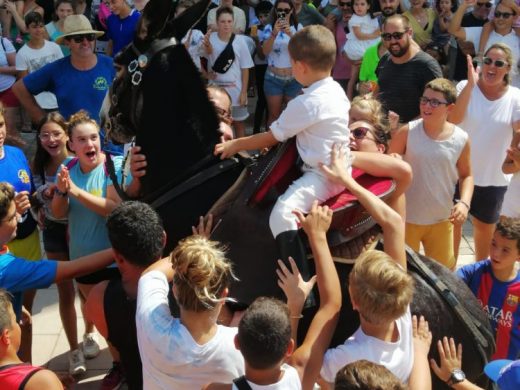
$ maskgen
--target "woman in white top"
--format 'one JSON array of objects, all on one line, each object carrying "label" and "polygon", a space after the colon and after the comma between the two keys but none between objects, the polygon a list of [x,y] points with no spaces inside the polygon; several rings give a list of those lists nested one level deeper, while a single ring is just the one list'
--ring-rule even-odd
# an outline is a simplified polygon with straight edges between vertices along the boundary
[{"label": "woman in white top", "polygon": [[263,53],[267,56],[268,66],[265,74],[264,83],[264,91],[266,98],[268,109],[268,126],[280,116],[283,104],[300,94],[302,86],[293,77],[288,45],[292,35],[302,28],[302,25],[298,23],[296,14],[292,0],[277,0],[273,8],[272,15],[273,24],[267,24],[259,37],[262,44]]},{"label": "woman in white top", "polygon": [[514,136],[510,147],[507,151],[507,155],[504,162],[503,161],[502,169],[505,174],[513,174],[511,181],[505,194],[501,212],[501,217],[503,216],[511,218],[520,218],[520,134],[518,131]]},{"label": "woman in white top", "polygon": [[[510,48],[506,44],[498,43],[491,46],[485,53],[480,74],[472,67],[471,57],[468,56],[468,80],[461,81],[457,86],[459,94],[455,107],[448,119],[453,123],[457,124],[467,132],[472,145],[471,162],[473,169],[475,187],[470,209],[473,223],[476,261],[488,258],[493,233],[498,220],[505,192],[509,183],[510,177],[502,172],[502,158],[511,144],[513,132],[520,130],[520,89],[510,86],[511,72],[515,65]],[[460,241],[462,226],[455,225],[454,247],[456,256]]]},{"label": "woman in white top", "polygon": [[[215,381],[227,383],[244,374],[244,361],[233,342],[238,329],[217,325],[217,320],[228,293],[228,287],[234,278],[230,264],[218,244],[200,236],[192,236],[180,242],[171,255],[172,266],[160,261],[140,278],[138,289],[136,320],[138,342],[143,368],[143,378],[144,388],[148,390],[167,389],[200,390],[204,384]],[[180,308],[180,318],[173,317],[170,311],[168,300],[169,285],[167,280],[173,278],[173,293]]]}]

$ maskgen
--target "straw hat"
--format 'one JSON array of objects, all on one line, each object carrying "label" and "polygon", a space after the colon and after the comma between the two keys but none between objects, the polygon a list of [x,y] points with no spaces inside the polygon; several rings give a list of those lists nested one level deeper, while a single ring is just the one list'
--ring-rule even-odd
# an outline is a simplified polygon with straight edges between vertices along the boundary
[{"label": "straw hat", "polygon": [[70,15],[66,17],[64,22],[63,35],[55,39],[55,43],[62,44],[64,39],[71,36],[75,35],[90,34],[95,34],[97,38],[101,36],[105,33],[102,31],[93,30],[91,24],[85,15]]}]

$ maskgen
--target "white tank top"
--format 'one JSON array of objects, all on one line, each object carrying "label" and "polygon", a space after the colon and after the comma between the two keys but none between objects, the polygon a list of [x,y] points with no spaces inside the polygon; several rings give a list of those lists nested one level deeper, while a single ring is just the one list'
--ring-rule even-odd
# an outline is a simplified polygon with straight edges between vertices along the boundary
[{"label": "white tank top", "polygon": [[[302,388],[301,384],[297,370],[293,367],[287,364],[283,364],[281,368],[284,370],[284,374],[282,378],[279,382],[273,384],[267,385],[259,385],[252,383],[254,382],[247,381],[252,390],[301,390]],[[235,384],[233,384],[232,390],[238,390]]]},{"label": "white tank top", "polygon": [[413,172],[413,179],[411,185],[406,193],[406,220],[410,223],[422,225],[428,225],[440,222],[448,219],[453,204],[452,200],[458,177],[458,173],[456,165],[468,138],[468,134],[455,125],[452,135],[448,139],[442,140],[433,140],[425,133],[422,119],[409,122],[409,129],[406,150],[404,158],[411,165]]}]

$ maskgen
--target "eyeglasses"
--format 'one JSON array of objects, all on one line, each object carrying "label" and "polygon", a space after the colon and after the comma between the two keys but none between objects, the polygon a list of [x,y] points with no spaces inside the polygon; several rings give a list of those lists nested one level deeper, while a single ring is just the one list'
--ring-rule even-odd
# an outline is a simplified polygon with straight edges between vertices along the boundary
[{"label": "eyeglasses", "polygon": [[421,96],[419,99],[421,105],[425,105],[428,104],[433,108],[437,108],[440,104],[447,105],[449,104],[448,102],[444,102],[434,98],[431,99],[424,96]]},{"label": "eyeglasses", "polygon": [[69,38],[69,39],[74,41],[76,43],[82,43],[85,38],[88,42],[91,42],[95,40],[96,38],[95,34],[77,34],[79,35],[74,35]]},{"label": "eyeglasses", "polygon": [[276,8],[277,13],[278,12],[282,12],[289,13],[291,10],[291,8]]},{"label": "eyeglasses", "polygon": [[64,135],[64,132],[55,132],[51,133],[43,133],[39,134],[39,139],[43,141],[53,140],[57,140],[61,139]]},{"label": "eyeglasses", "polygon": [[352,7],[352,2],[340,2],[338,3],[339,7]]},{"label": "eyeglasses", "polygon": [[483,7],[490,8],[492,7],[492,3],[490,2],[481,3],[477,2],[476,5],[478,7]]},{"label": "eyeglasses", "polygon": [[[372,133],[371,129],[370,129],[367,127],[358,127],[358,128],[351,130],[351,132],[354,138],[358,140],[364,139],[366,137],[367,133]],[[376,141],[376,139],[373,140]]]},{"label": "eyeglasses", "polygon": [[385,41],[391,41],[392,38],[396,40],[399,40],[407,33],[408,29],[403,32],[384,33],[381,34],[382,39]]},{"label": "eyeglasses", "polygon": [[508,19],[514,15],[513,13],[503,12],[495,11],[494,16],[496,17],[494,18],[499,18]]},{"label": "eyeglasses", "polygon": [[483,59],[483,63],[486,65],[490,65],[494,64],[496,68],[501,68],[508,65],[509,64],[505,61],[501,60],[497,60],[493,61],[493,59],[488,57],[484,57]]}]

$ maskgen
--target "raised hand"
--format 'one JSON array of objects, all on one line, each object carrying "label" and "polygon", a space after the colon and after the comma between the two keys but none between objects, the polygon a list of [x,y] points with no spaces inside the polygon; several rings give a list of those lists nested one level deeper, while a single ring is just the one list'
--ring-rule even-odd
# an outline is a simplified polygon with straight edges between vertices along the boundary
[{"label": "raised hand", "polygon": [[288,259],[291,267],[290,271],[281,260],[278,260],[279,269],[276,270],[278,277],[278,285],[284,292],[287,298],[287,304],[292,315],[298,315],[300,314],[306,299],[316,282],[316,276],[311,277],[308,281],[304,281],[293,259],[290,256]]},{"label": "raised hand", "polygon": [[472,86],[475,86],[478,82],[479,81],[480,65],[475,68],[473,66],[473,60],[471,56],[467,54],[467,72],[468,84]]},{"label": "raised hand", "polygon": [[301,226],[305,232],[309,237],[314,235],[321,234],[325,234],[329,228],[332,220],[332,216],[333,212],[329,208],[328,206],[319,206],[317,200],[315,200],[312,205],[311,209],[308,215],[306,216],[299,210],[294,210],[293,213],[297,218]]},{"label": "raised hand", "polygon": [[462,344],[455,345],[455,342],[453,338],[444,337],[442,341],[440,339],[437,344],[440,358],[440,367],[433,358],[430,361],[432,370],[439,378],[445,382],[449,380],[451,373],[454,369],[461,369],[462,365]]},{"label": "raised hand", "polygon": [[21,215],[25,213],[25,211],[31,207],[29,196],[29,192],[27,191],[22,191],[17,193],[16,194],[14,198],[17,213]]},{"label": "raised hand", "polygon": [[345,184],[345,180],[348,182],[349,178],[352,179],[350,175],[347,170],[350,165],[350,161],[348,160],[346,150],[348,145],[341,143],[334,143],[331,150],[331,156],[330,165],[327,165],[320,163],[320,167],[321,171],[325,174],[328,179],[338,184]]}]

